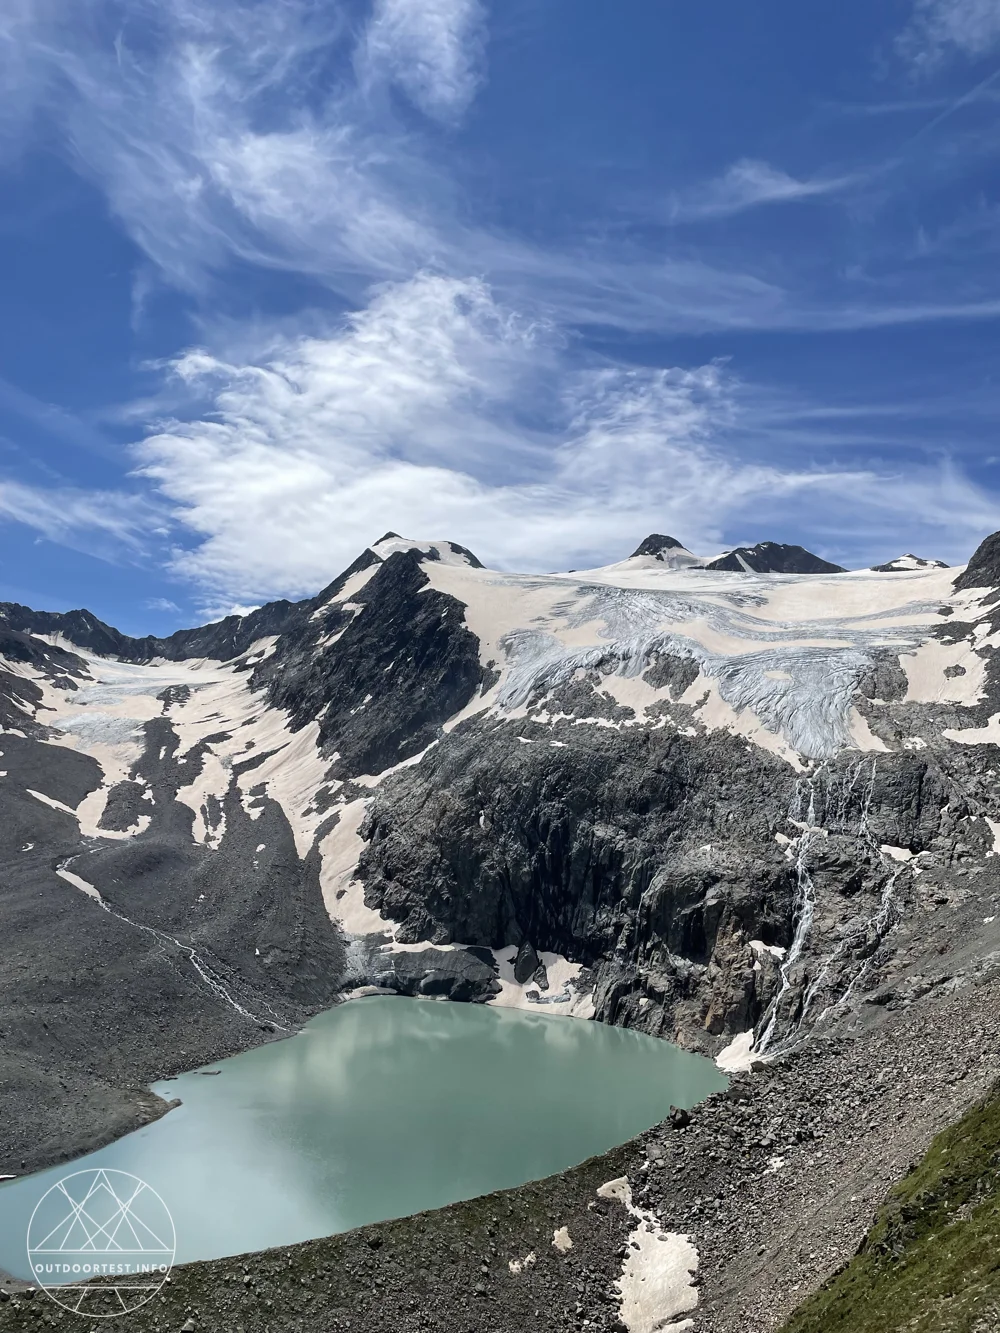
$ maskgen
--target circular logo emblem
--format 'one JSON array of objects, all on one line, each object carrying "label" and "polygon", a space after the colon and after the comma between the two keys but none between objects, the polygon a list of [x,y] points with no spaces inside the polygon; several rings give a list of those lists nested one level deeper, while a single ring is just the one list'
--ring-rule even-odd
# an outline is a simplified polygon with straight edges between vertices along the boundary
[{"label": "circular logo emblem", "polygon": [[34,1210],[28,1226],[27,1253],[35,1281],[61,1308],[92,1318],[111,1318],[131,1312],[150,1300],[165,1282],[175,1257],[175,1234],[171,1214],[157,1192],[133,1174],[111,1169],[89,1169],[63,1177],[44,1194]]}]

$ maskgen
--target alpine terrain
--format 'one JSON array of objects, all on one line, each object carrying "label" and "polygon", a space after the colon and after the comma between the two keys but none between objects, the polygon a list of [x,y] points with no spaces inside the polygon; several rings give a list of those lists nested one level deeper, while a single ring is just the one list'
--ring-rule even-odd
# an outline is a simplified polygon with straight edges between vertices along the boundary
[{"label": "alpine terrain", "polygon": [[[610,567],[540,575],[489,570],[463,545],[385,535],[317,596],[161,638],[129,638],[84,611],[53,613],[0,603],[0,1174],[19,1175],[78,1155],[165,1113],[150,1082],[291,1032],[317,1011],[371,992],[432,996],[628,1026],[711,1056],[733,1077],[726,1092],[563,1176],[450,1208],[279,1251],[181,1267],[129,1329],[324,1330],[620,1330],[636,1333],[1000,1328],[1000,1116],[992,1086],[1000,1071],[1000,533],[985,540],[964,569],[910,554],[849,572],[798,547],[767,542],[703,558],[661,533]],[[43,1302],[12,1280],[0,1289],[0,1330],[38,1327]],[[47,1321],[75,1322],[46,1302]]]}]

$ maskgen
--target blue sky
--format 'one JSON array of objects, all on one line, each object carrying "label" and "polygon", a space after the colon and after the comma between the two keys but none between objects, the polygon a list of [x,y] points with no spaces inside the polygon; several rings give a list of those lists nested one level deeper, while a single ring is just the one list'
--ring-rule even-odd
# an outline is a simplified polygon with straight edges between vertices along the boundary
[{"label": "blue sky", "polygon": [[1000,9],[995,0],[844,0],[837,6],[746,0],[370,0],[250,0],[8,0],[0,17],[0,75],[10,90],[0,114],[0,597],[48,608],[84,605],[126,629],[164,631],[271,597],[312,593],[385,530],[463,541],[489,563],[519,569],[583,567],[623,557],[650,530],[673,533],[698,552],[765,538],[800,542],[842,563],[858,567],[910,550],[959,563],[1000,520],[998,413]]}]

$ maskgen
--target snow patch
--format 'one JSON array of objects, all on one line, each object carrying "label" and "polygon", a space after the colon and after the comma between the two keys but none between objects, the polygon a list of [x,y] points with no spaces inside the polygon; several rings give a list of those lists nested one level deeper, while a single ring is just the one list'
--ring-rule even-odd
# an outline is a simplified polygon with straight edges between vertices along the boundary
[{"label": "snow patch", "polygon": [[989,718],[986,724],[980,727],[957,729],[947,729],[942,732],[943,738],[964,744],[1000,744],[1000,714],[995,714]]},{"label": "snow patch", "polygon": [[638,1222],[629,1237],[628,1254],[616,1284],[620,1294],[620,1318],[631,1333],[677,1333],[694,1326],[691,1319],[677,1319],[697,1307],[698,1291],[691,1281],[698,1268],[698,1252],[689,1235],[664,1231],[655,1213],[635,1207],[628,1178],[619,1177],[597,1188],[598,1197],[618,1200]]},{"label": "snow patch", "polygon": [[75,888],[92,898],[103,906],[103,900],[98,890],[91,884],[67,868],[73,858],[59,865],[56,869],[56,874]]},{"label": "snow patch", "polygon": [[[971,707],[985,698],[985,676],[986,660],[975,652],[971,643],[948,644],[936,639],[930,639],[899,659],[906,674],[908,687],[904,702],[934,703],[945,702]],[[962,667],[962,674],[945,675],[946,669]]]},{"label": "snow patch", "polygon": [[74,809],[59,801],[33,789],[26,789],[27,794],[53,809],[67,814],[75,818],[77,813]]},{"label": "snow patch", "polygon": [[494,951],[501,991],[486,1002],[492,1006],[587,1019],[592,1018],[595,1013],[592,992],[588,989],[579,989],[576,984],[583,970],[582,965],[571,963],[561,955],[549,952],[539,952],[539,958],[546,968],[549,990],[544,992],[533,982],[518,983],[514,976],[514,964],[518,951],[516,944]]},{"label": "snow patch", "polygon": [[780,961],[784,959],[786,952],[785,947],[774,945],[768,945],[760,940],[750,940],[750,947],[758,954],[766,952],[776,959]]},{"label": "snow patch", "polygon": [[908,849],[887,844],[880,845],[881,852],[897,862],[906,862],[912,859],[914,854]]},{"label": "snow patch", "polygon": [[339,819],[335,827],[319,843],[321,865],[319,879],[327,914],[349,934],[362,935],[375,933],[394,934],[395,924],[382,918],[378,912],[364,905],[364,884],[355,877],[364,842],[359,833],[369,803],[367,799],[360,799],[337,806]]},{"label": "snow patch", "polygon": [[522,1258],[515,1258],[508,1261],[508,1269],[512,1275],[518,1275],[527,1268],[531,1267],[536,1263],[537,1257],[535,1251],[531,1251]]},{"label": "snow patch", "polygon": [[751,1029],[743,1033],[737,1034],[727,1046],[715,1056],[715,1063],[719,1069],[727,1073],[734,1073],[748,1070],[755,1057],[753,1046],[755,1032]]}]

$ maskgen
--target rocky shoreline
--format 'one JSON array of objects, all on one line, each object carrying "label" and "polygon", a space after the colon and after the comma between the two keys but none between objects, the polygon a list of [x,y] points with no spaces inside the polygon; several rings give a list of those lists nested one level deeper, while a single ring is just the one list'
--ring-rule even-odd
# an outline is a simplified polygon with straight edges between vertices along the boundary
[{"label": "rocky shoreline", "polygon": [[[618,1202],[597,1196],[598,1187],[619,1176],[629,1179],[636,1205],[655,1214],[665,1231],[690,1236],[698,1252],[698,1306],[688,1314],[699,1333],[771,1333],[804,1297],[854,1254],[889,1186],[921,1155],[936,1132],[959,1117],[1000,1075],[1000,951],[988,965],[942,970],[942,980],[909,999],[866,1006],[851,1030],[810,1038],[793,1052],[755,1067],[695,1109],[683,1129],[668,1121],[633,1142],[556,1177],[481,1199],[285,1249],[178,1267],[160,1296],[128,1318],[136,1330],[222,1329],[258,1333],[313,1329],[418,1333],[431,1329],[515,1333],[525,1330],[619,1329],[619,1287],[633,1221]],[[7,1285],[14,1298],[0,1302],[0,1330],[35,1328],[42,1314],[55,1324],[72,1320],[40,1294],[26,1300],[22,1284]],[[552,1243],[563,1227],[573,1243],[564,1251]]]}]

